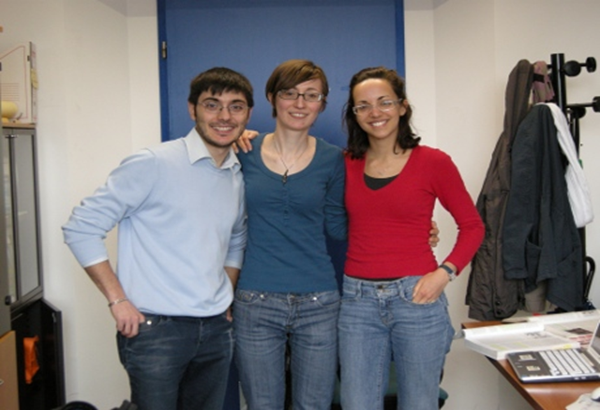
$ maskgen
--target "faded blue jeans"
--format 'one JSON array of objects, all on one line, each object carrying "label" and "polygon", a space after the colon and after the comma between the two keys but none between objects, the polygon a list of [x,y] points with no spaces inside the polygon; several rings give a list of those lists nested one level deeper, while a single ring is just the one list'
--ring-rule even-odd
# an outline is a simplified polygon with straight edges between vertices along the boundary
[{"label": "faded blue jeans", "polygon": [[383,399],[388,385],[390,365],[394,365],[397,377],[398,410],[438,410],[439,383],[446,355],[450,348],[454,333],[447,309],[447,300],[444,293],[432,304],[416,304],[412,302],[412,292],[420,276],[413,276],[391,281],[366,281],[344,276],[343,292],[339,321],[341,384],[341,402],[343,410],[374,410],[383,408]]},{"label": "faded blue jeans", "polygon": [[234,307],[234,326],[236,338],[235,359],[239,374],[243,393],[248,405],[248,410],[279,410],[284,408],[285,392],[285,360],[286,344],[289,344],[291,359],[290,367],[292,390],[291,395],[294,410],[329,410],[332,402],[337,370],[337,322],[340,296],[338,291],[303,294],[273,293],[242,290],[237,289]]},{"label": "faded blue jeans", "polygon": [[118,333],[117,338],[120,359],[128,374],[131,388],[131,401],[141,410],[222,410],[225,396],[234,343],[232,326],[224,314],[203,318],[164,316],[145,314],[146,320],[140,326],[139,334],[132,338],[127,338]]}]

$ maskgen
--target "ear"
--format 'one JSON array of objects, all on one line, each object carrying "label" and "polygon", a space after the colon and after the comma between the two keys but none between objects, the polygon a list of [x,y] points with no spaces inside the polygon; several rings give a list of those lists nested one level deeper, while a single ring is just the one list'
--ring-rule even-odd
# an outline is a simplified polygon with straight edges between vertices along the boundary
[{"label": "ear", "polygon": [[272,93],[268,93],[267,96],[267,98],[270,104],[272,105],[273,103],[273,95]]},{"label": "ear", "polygon": [[188,109],[190,117],[193,121],[196,121],[196,110],[195,112],[196,105],[192,104],[193,103],[188,102]]},{"label": "ear", "polygon": [[403,99],[400,104],[400,117],[404,116],[406,114],[409,103],[407,99]]}]

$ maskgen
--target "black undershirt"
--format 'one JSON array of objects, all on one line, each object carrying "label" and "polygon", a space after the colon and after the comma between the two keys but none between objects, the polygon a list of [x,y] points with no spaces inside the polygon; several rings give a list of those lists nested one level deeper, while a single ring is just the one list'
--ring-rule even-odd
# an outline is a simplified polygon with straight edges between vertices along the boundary
[{"label": "black undershirt", "polygon": [[364,179],[365,183],[369,189],[373,190],[377,190],[382,188],[386,186],[394,180],[397,176],[397,175],[391,176],[393,177],[379,178],[375,178],[370,176],[365,173],[364,175]]}]

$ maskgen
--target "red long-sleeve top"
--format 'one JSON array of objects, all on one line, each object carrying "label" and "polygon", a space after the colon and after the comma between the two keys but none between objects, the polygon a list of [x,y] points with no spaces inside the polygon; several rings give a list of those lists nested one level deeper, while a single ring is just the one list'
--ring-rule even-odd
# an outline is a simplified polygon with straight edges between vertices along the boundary
[{"label": "red long-sleeve top", "polygon": [[457,266],[459,272],[469,263],[480,245],[484,234],[484,228],[480,217],[456,167],[448,155],[437,149],[424,146],[414,148],[403,170],[391,183],[375,191],[367,187],[364,180],[365,159],[352,159],[346,156],[346,181],[345,200],[349,221],[349,244],[344,272],[349,276],[366,279],[392,279],[415,275],[423,275],[435,270],[439,264],[428,241],[434,207],[436,199],[451,213],[458,227],[458,233],[455,245],[450,254],[439,262],[448,261]]}]

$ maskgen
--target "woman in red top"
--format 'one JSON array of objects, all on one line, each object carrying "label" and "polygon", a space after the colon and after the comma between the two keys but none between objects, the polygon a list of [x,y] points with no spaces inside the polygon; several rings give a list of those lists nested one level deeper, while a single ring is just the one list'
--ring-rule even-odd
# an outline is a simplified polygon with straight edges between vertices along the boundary
[{"label": "woman in red top", "polygon": [[[470,261],[480,245],[484,231],[483,225],[456,167],[448,155],[439,150],[421,145],[410,126],[411,108],[406,98],[404,82],[393,70],[379,67],[364,69],[352,77],[345,115],[345,123],[349,135],[346,159],[346,188],[345,199],[349,220],[349,244],[345,268],[344,289],[339,324],[342,407],[346,410],[381,409],[387,385],[390,365],[393,361],[397,376],[398,408],[406,410],[432,410],[438,408],[439,381],[446,354],[449,350],[454,332],[449,318],[444,288]],[[451,213],[458,226],[457,242],[450,254],[439,264],[428,242],[428,233],[436,200]]]}]

